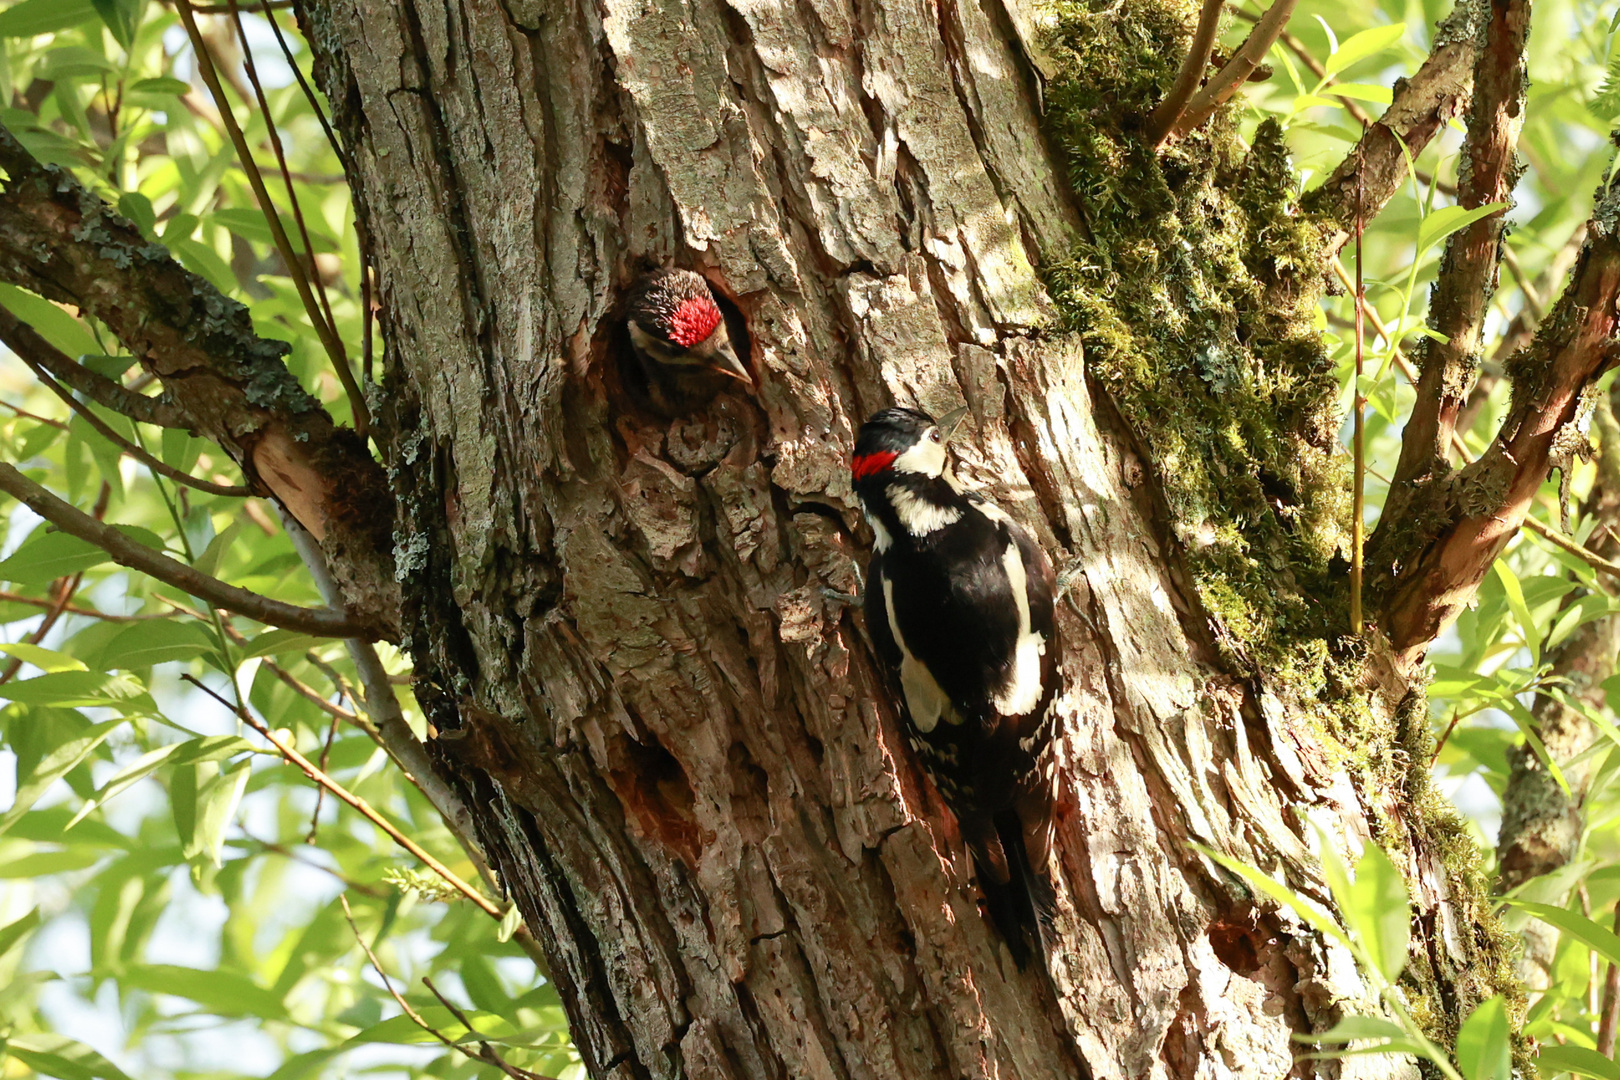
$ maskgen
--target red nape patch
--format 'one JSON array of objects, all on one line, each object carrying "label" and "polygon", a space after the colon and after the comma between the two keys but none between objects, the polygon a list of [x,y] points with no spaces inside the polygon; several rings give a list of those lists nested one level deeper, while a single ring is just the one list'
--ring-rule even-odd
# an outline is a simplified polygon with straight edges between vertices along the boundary
[{"label": "red nape patch", "polygon": [[706,296],[689,298],[681,302],[669,320],[669,337],[673,342],[686,348],[695,346],[707,339],[721,321],[722,315],[714,300]]},{"label": "red nape patch", "polygon": [[860,479],[883,471],[899,456],[893,452],[880,451],[859,456],[852,459],[851,470],[854,477]]}]

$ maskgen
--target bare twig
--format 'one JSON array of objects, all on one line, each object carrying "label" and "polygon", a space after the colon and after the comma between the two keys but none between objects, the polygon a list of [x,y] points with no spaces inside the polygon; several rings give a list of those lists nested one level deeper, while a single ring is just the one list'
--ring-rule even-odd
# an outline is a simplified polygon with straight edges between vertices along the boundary
[{"label": "bare twig", "polygon": [[1356,267],[1354,295],[1354,340],[1353,423],[1353,474],[1351,593],[1350,623],[1352,635],[1360,636],[1363,629],[1363,560],[1366,462],[1365,453],[1365,399],[1362,393],[1363,358],[1366,300],[1363,276],[1363,222],[1359,204],[1354,228]]},{"label": "bare twig", "polygon": [[[172,618],[174,614],[166,612],[125,615],[117,615],[68,603],[61,607],[65,614],[85,616],[108,622],[132,622]],[[11,591],[0,590],[0,602],[17,603],[50,609],[55,606],[55,602],[49,598],[25,596]]]},{"label": "bare twig", "polygon": [[500,908],[403,833],[367,802],[351,793],[248,711],[231,703],[188,673],[180,676],[214,699],[255,730],[275,747],[287,761],[301,770],[313,781],[356,810],[384,832],[398,845],[420,861],[452,887],[493,918],[499,920],[505,915]]},{"label": "bare twig", "polygon": [[[329,145],[340,162],[347,160],[324,109],[298,64],[279,22],[273,15],[266,13],[266,18],[270,25],[286,62],[293,73],[312,111],[319,121]],[[348,181],[345,176],[340,175],[325,181],[317,181],[294,172],[294,177],[308,183],[321,182],[335,183]]]},{"label": "bare twig", "polygon": [[177,0],[177,10],[191,40],[199,74],[209,89],[220,112],[220,117],[271,231],[272,237],[315,330],[349,397],[357,429],[368,416],[363,396],[359,392],[341,340],[323,316],[304,267],[297,257],[240,126],[236,119],[205,40],[195,21],[190,0]]},{"label": "bare twig", "polygon": [[[331,750],[341,721],[341,717],[338,710],[334,710],[323,745],[319,765],[320,769],[325,772],[329,766]],[[317,799],[311,815],[310,823],[304,842],[308,844],[315,844],[319,827],[319,816],[323,806],[325,791],[324,787],[317,786]],[[276,666],[275,671],[285,682],[290,680],[295,683],[289,674]]]},{"label": "bare twig", "polygon": [[1199,127],[1248,80],[1285,27],[1298,0],[1274,0],[1269,10],[1256,21],[1253,30],[1228,61],[1189,102],[1169,130],[1169,137],[1179,137]]},{"label": "bare twig", "polygon": [[[1401,486],[1431,473],[1444,454],[1471,383],[1480,333],[1495,283],[1506,216],[1506,206],[1454,232],[1447,241],[1430,310],[1430,325],[1438,336],[1424,339],[1416,401],[1403,431],[1401,455],[1395,471],[1394,507],[1398,518]],[[1473,209],[1500,202],[1510,203],[1518,173],[1514,157],[1525,108],[1524,54],[1530,22],[1530,0],[1499,0],[1491,4],[1485,44],[1476,59],[1473,98],[1460,170],[1458,205]]]},{"label": "bare twig", "polygon": [[17,318],[10,310],[0,306],[0,339],[31,367],[44,368],[63,383],[94,401],[132,419],[162,427],[184,429],[194,427],[195,423],[184,410],[171,403],[137,393],[73,360],[45,340],[33,327]]},{"label": "bare twig", "polygon": [[[1293,52],[1296,56],[1318,80],[1328,80],[1326,92],[1331,93],[1331,81],[1324,66],[1310,51],[1298,37],[1285,30],[1276,39]],[[1356,100],[1342,95],[1333,95],[1338,97],[1349,114],[1364,128],[1370,126],[1372,119]],[[1239,18],[1252,23],[1258,22],[1260,16],[1236,4],[1228,4],[1228,8]]]},{"label": "bare twig", "polygon": [[[1613,1058],[1616,1045],[1617,1021],[1620,1021],[1620,963],[1611,960],[1608,965],[1604,980],[1595,1049],[1605,1058]],[[1614,921],[1614,931],[1620,934],[1620,905],[1617,904]]]},{"label": "bare twig", "polygon": [[1172,130],[1203,78],[1218,31],[1223,0],[1203,0],[1197,25],[1190,40],[1187,54],[1171,90],[1147,118],[1144,131],[1144,141],[1157,150]]},{"label": "bare twig", "polygon": [[[475,1052],[459,1042],[449,1038],[428,1023],[394,986],[382,968],[371,946],[367,944],[359,929],[345,895],[340,894],[341,905],[354,936],[386,990],[405,1014],[419,1027],[448,1048],[458,1051],[469,1058],[495,1067],[514,1080],[550,1080],[541,1075],[509,1065],[485,1040],[479,1039],[479,1051]],[[468,1037],[480,1035],[463,1012],[454,1006],[424,977],[424,982],[435,995],[467,1030]]]},{"label": "bare twig", "polygon": [[281,844],[264,840],[249,833],[244,829],[240,829],[243,839],[270,852],[325,873],[342,883],[346,888],[355,890],[367,896],[378,899],[385,899],[390,895],[388,891],[378,886],[355,881],[336,870],[317,861],[303,857],[298,851]]},{"label": "bare twig", "polygon": [[[480,1039],[481,1060],[494,1065],[513,1080],[549,1080],[531,1071],[510,1065],[489,1042]],[[476,1031],[464,1011],[437,989],[429,977],[424,976],[422,981],[446,1009],[450,1011],[463,1026],[471,1033]]]},{"label": "bare twig", "polygon": [[87,406],[74,397],[71,392],[56,381],[48,371],[30,361],[28,357],[18,352],[44,385],[54,393],[88,424],[123,453],[139,461],[152,471],[186,486],[214,495],[229,497],[246,497],[255,493],[246,486],[220,484],[201,478],[167,464],[144,449],[121,436]]},{"label": "bare twig", "polygon": [[352,637],[376,632],[350,618],[346,613],[327,609],[309,609],[281,602],[228,584],[136,542],[118,530],[94,519],[28,479],[10,464],[0,463],[0,488],[63,531],[102,549],[117,563],[146,574],[219,607],[269,625],[321,636]]}]

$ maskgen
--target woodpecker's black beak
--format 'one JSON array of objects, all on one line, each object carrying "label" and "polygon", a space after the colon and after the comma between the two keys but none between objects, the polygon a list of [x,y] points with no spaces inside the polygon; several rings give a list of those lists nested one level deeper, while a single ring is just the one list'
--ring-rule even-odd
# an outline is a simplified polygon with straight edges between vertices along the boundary
[{"label": "woodpecker's black beak", "polygon": [[936,422],[936,427],[939,433],[941,443],[948,443],[953,436],[968,413],[969,409],[965,406],[952,411],[941,418]]},{"label": "woodpecker's black beak", "polygon": [[714,370],[753,385],[753,377],[739,359],[732,344],[728,341],[715,346],[711,366]]}]

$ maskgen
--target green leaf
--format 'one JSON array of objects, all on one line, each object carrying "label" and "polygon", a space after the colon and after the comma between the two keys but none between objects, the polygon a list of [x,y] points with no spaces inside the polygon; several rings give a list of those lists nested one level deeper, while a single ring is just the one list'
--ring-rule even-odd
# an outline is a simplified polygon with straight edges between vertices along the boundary
[{"label": "green leaf", "polygon": [[[128,219],[147,237],[155,236],[156,224],[156,214],[151,202],[145,195],[139,192],[126,192],[119,196],[118,205],[118,212]],[[119,358],[127,368],[134,358],[126,356]]]},{"label": "green leaf", "polygon": [[1193,848],[1240,877],[1253,888],[1292,910],[1316,930],[1342,943],[1348,944],[1347,936],[1329,914],[1313,901],[1297,894],[1272,877],[1235,858],[1198,844],[1191,844]]},{"label": "green leaf", "polygon": [[1398,870],[1379,846],[1369,842],[1357,864],[1355,879],[1349,890],[1348,902],[1341,904],[1341,910],[1362,943],[1374,965],[1386,981],[1393,983],[1399,976],[1405,964],[1410,936],[1410,914],[1407,888]]},{"label": "green leaf", "polygon": [[1404,22],[1369,29],[1356,34],[1343,42],[1330,55],[1324,64],[1325,76],[1331,77],[1360,61],[1391,47],[1404,37],[1406,30]]},{"label": "green leaf", "polygon": [[175,620],[150,620],[130,625],[106,644],[99,657],[99,665],[110,669],[141,670],[158,663],[191,659],[214,650],[217,645],[212,635],[194,622]]},{"label": "green leaf", "polygon": [[36,529],[12,555],[0,561],[0,580],[26,585],[42,584],[78,573],[111,560],[104,550],[88,542],[49,527],[41,527]]},{"label": "green leaf", "polygon": [[[84,324],[50,301],[9,284],[0,283],[0,305],[10,311],[19,319],[29,324],[53,345],[73,358],[88,353],[100,353],[104,351]],[[0,19],[18,9],[13,8],[0,13]]]},{"label": "green leaf", "polygon": [[0,862],[0,880],[13,879],[26,879],[83,869],[93,865],[108,853],[98,849],[87,847],[70,847],[57,850],[37,851],[8,860]]},{"label": "green leaf", "polygon": [[[0,819],[0,834],[4,833],[29,810],[53,783],[64,776],[92,753],[124,720],[112,720],[84,729],[52,748],[44,755],[25,780],[20,780],[12,806]],[[58,678],[62,675],[48,675],[41,678]]]},{"label": "green leaf", "polygon": [[[128,87],[128,91],[139,93],[168,94],[182,97],[191,90],[190,84],[178,78],[163,76],[137,80]],[[193,220],[192,227],[196,224]]]},{"label": "green leaf", "polygon": [[325,643],[330,639],[317,638],[294,631],[279,629],[273,629],[260,634],[251,639],[243,648],[240,654],[243,659],[292,653],[302,653]]},{"label": "green leaf", "polygon": [[1498,558],[1493,565],[1493,569],[1499,578],[1504,589],[1508,603],[1519,625],[1523,642],[1531,652],[1534,665],[1539,665],[1540,659],[1541,634],[1525,599],[1520,582],[1505,559]]},{"label": "green leaf", "polygon": [[1561,1045],[1546,1043],[1541,1047],[1537,1061],[1540,1071],[1545,1078],[1550,1078],[1561,1071],[1598,1080],[1620,1080],[1620,1064],[1594,1050],[1572,1045]]},{"label": "green leaf", "polygon": [[2,957],[42,923],[37,906],[26,915],[0,928],[0,957]]},{"label": "green leaf", "polygon": [[0,685],[0,698],[26,704],[73,708],[101,706],[119,708],[127,715],[156,712],[155,705],[140,682],[130,676],[94,671],[62,671]]},{"label": "green leaf", "polygon": [[1417,252],[1419,256],[1435,244],[1455,232],[1506,207],[1506,202],[1495,202],[1473,209],[1468,209],[1458,206],[1447,206],[1434,210],[1424,217],[1418,233]]},{"label": "green leaf", "polygon": [[9,1038],[0,1043],[4,1052],[41,1074],[65,1080],[129,1080],[128,1076],[100,1054],[86,1045],[60,1035],[37,1033]]},{"label": "green leaf", "polygon": [[93,7],[119,45],[126,50],[132,45],[135,34],[138,10],[132,10],[132,6],[124,0],[92,0]]},{"label": "green leaf", "polygon": [[1392,101],[1392,91],[1387,87],[1371,84],[1347,82],[1336,83],[1324,89],[1324,93],[1340,97],[1372,102],[1378,104],[1389,105]]},{"label": "green leaf", "polygon": [[21,660],[38,668],[43,672],[50,673],[65,671],[84,671],[88,670],[83,662],[69,655],[26,643],[0,644],[0,652]]},{"label": "green leaf", "polygon": [[186,765],[222,760],[244,752],[258,753],[252,744],[237,736],[210,736],[171,744],[149,751],[113,775],[80,809],[68,822],[66,828],[72,828],[93,810],[162,767]]},{"label": "green leaf", "polygon": [[1480,1004],[1463,1024],[1457,1038],[1456,1057],[1466,1080],[1513,1080],[1509,1027],[1504,1000],[1498,995]]},{"label": "green leaf", "polygon": [[231,822],[251,775],[251,761],[244,761],[235,767],[216,776],[198,791],[196,799],[195,820],[191,836],[184,846],[184,854],[190,858],[204,855],[215,868],[221,866],[225,831]]},{"label": "green leaf", "polygon": [[240,974],[225,970],[206,970],[166,964],[131,965],[120,973],[119,981],[122,985],[190,999],[223,1016],[253,1016],[265,1019],[285,1019],[286,1010],[280,997]]},{"label": "green leaf", "polygon": [[1564,932],[1582,943],[1612,964],[1620,965],[1620,937],[1606,928],[1568,909],[1509,897],[1504,902],[1529,913],[1539,920]]},{"label": "green leaf", "polygon": [[22,0],[0,12],[0,37],[29,37],[68,29],[87,21],[96,14],[91,0]]}]

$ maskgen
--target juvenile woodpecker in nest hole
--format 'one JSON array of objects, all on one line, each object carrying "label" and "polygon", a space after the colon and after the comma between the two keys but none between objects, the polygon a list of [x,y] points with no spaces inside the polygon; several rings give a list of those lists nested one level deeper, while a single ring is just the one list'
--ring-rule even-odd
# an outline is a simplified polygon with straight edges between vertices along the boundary
[{"label": "juvenile woodpecker in nest hole", "polygon": [[636,370],[627,372],[634,393],[655,411],[670,417],[691,413],[711,399],[734,379],[752,386],[752,377],[735,351],[724,316],[706,279],[695,271],[663,268],[640,277],[625,297],[623,312]]},{"label": "juvenile woodpecker in nest hole", "polygon": [[1021,969],[1050,926],[1052,893],[1047,875],[1056,791],[1051,704],[1059,682],[1060,645],[1054,625],[1055,580],[1051,564],[1033,537],[998,507],[960,485],[952,473],[946,445],[966,410],[959,410],[937,422],[925,412],[895,407],[874,414],[859,431],[851,466],[855,490],[875,535],[875,552],[867,574],[865,609],[868,631],[900,704],[910,744],[959,822],[991,915]]}]

